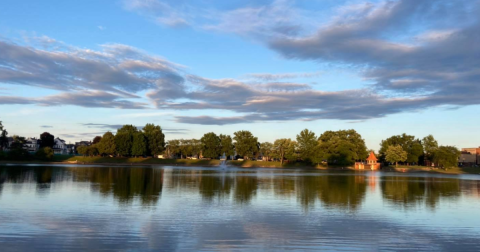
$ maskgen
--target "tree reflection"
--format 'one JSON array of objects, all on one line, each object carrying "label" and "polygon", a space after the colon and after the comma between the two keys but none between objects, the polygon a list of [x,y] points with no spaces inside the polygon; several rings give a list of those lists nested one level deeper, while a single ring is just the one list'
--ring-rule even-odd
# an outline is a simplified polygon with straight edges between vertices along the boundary
[{"label": "tree reflection", "polygon": [[296,188],[297,196],[302,205],[305,208],[312,207],[317,199],[321,201],[321,203],[327,207],[337,208],[345,210],[356,210],[361,205],[366,193],[367,184],[364,176],[351,175],[343,176],[335,176],[324,175],[320,176],[302,176],[297,178]]},{"label": "tree reflection", "polygon": [[70,170],[73,174],[74,180],[79,181],[90,182],[93,191],[97,191],[106,196],[112,194],[121,204],[129,204],[136,198],[140,199],[143,205],[155,205],[157,202],[161,194],[163,186],[163,170],[151,168],[135,168],[115,167],[113,168],[71,168]]},{"label": "tree reflection", "polygon": [[255,173],[252,177],[250,172],[237,172],[235,176],[235,184],[234,199],[236,203],[242,204],[246,204],[250,202],[252,198],[256,195],[258,186],[258,179]]},{"label": "tree reflection", "polygon": [[382,179],[381,184],[382,194],[384,198],[395,205],[408,208],[423,204],[431,208],[435,208],[441,197],[442,198],[454,198],[460,195],[460,183],[458,179],[440,178],[407,177],[386,177]]}]

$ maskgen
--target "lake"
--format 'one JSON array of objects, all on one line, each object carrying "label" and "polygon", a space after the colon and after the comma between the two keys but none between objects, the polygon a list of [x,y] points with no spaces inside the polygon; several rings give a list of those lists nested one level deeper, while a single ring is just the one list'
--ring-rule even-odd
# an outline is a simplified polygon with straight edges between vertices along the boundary
[{"label": "lake", "polygon": [[310,250],[339,251],[399,251],[480,251],[480,175],[462,175],[410,174],[379,172],[334,172],[299,170],[226,168],[132,167],[115,167],[60,165],[41,166],[37,165],[0,165],[0,251],[300,251]]}]

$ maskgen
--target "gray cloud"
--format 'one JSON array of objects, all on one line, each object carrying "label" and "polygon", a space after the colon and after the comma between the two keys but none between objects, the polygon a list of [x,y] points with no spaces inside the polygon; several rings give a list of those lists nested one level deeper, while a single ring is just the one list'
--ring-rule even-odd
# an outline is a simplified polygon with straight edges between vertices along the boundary
[{"label": "gray cloud", "polygon": [[47,44],[56,44],[64,47],[54,47],[55,51],[41,50],[4,41],[0,41],[0,81],[11,84],[29,85],[58,90],[97,90],[118,93],[135,97],[131,92],[135,92],[170,85],[171,81],[176,83],[183,81],[179,71],[182,67],[158,57],[149,55],[135,48],[126,45],[114,44],[102,45],[102,51],[88,50],[67,46],[50,39]]},{"label": "gray cloud", "polygon": [[[98,128],[108,130],[116,130],[124,126],[123,124],[111,124],[93,123],[84,123],[83,126],[87,126],[89,128]],[[173,134],[183,134],[189,131],[188,129],[181,129],[183,128],[176,129],[166,128],[162,128],[162,130],[164,133]],[[138,129],[143,129],[144,126],[134,126]]]},{"label": "gray cloud", "polygon": [[53,126],[47,125],[42,125],[41,128],[53,128]]},{"label": "gray cloud", "polygon": [[139,109],[146,108],[148,104],[125,100],[122,96],[108,92],[98,91],[84,91],[82,92],[65,92],[54,95],[47,96],[36,98],[31,98],[11,96],[0,96],[0,104],[6,105],[9,104],[34,104],[42,106],[59,106],[72,105],[90,108],[109,108],[132,109]]},{"label": "gray cloud", "polygon": [[319,72],[306,72],[304,73],[281,73],[277,74],[265,73],[256,73],[246,74],[245,77],[248,78],[257,79],[263,81],[275,81],[288,79],[303,78],[311,78],[320,76],[322,74]]}]

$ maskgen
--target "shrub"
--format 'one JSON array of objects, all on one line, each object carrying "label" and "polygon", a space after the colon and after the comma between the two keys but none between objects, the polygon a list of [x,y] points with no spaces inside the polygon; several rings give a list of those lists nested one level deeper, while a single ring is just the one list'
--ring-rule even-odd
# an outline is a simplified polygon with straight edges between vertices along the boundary
[{"label": "shrub", "polygon": [[54,155],[54,151],[49,147],[45,147],[40,149],[36,152],[35,156],[37,159],[46,161],[51,160],[52,160]]},{"label": "shrub", "polygon": [[22,148],[13,148],[15,149],[11,149],[7,154],[7,159],[12,160],[20,160],[18,161],[28,160],[30,157],[30,155],[28,151]]}]

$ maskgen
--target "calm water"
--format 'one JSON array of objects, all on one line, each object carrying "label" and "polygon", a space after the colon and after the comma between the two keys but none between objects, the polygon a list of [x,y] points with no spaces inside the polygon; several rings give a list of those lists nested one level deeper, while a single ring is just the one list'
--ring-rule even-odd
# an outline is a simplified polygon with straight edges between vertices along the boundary
[{"label": "calm water", "polygon": [[0,251],[241,251],[299,251],[310,250],[345,251],[408,250],[423,251],[480,251],[480,175],[454,176],[416,174],[412,175],[376,172],[354,173],[262,169],[258,170],[189,168],[182,169],[175,167],[142,168],[53,166],[0,166]]}]

